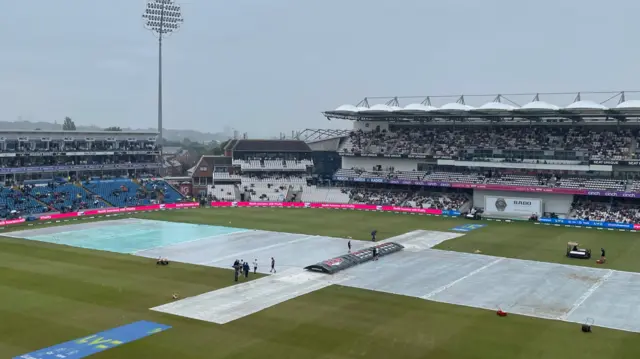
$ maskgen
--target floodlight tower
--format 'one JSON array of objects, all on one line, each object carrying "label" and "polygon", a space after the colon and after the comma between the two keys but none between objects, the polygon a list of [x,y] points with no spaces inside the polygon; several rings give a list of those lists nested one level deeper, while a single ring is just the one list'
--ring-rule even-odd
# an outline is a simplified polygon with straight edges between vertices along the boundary
[{"label": "floodlight tower", "polygon": [[183,21],[180,5],[176,4],[173,0],[147,0],[146,9],[142,16],[145,27],[153,33],[158,39],[158,106],[157,115],[159,138],[158,144],[162,154],[163,138],[163,114],[162,77],[162,47],[163,39],[178,31]]}]

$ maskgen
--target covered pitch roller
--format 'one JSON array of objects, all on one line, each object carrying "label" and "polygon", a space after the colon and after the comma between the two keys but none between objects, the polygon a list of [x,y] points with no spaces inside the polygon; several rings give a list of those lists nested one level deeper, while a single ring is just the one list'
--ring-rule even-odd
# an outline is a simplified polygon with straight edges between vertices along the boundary
[{"label": "covered pitch roller", "polygon": [[385,256],[403,250],[404,246],[394,242],[386,242],[354,252],[349,253],[344,255],[327,260],[305,267],[306,270],[322,272],[329,274],[333,274],[359,264],[373,260],[379,257]]}]

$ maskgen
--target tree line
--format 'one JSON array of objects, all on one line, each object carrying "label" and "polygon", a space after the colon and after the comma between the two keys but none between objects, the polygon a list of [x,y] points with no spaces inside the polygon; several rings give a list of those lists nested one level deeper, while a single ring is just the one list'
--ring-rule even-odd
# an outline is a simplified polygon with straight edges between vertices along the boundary
[{"label": "tree line", "polygon": [[[76,126],[73,120],[69,117],[65,117],[62,127],[63,131],[76,131]],[[119,132],[123,130],[119,127],[115,126],[111,126],[104,129],[104,131],[110,131]]]}]

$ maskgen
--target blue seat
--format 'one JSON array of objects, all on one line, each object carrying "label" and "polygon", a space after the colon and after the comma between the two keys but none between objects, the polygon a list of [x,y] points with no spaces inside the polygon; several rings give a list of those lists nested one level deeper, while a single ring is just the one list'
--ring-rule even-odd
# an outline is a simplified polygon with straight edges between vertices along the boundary
[{"label": "blue seat", "polygon": [[21,192],[21,191],[10,188],[2,187],[0,190],[0,212],[4,218],[9,213],[14,210],[18,211],[22,214],[35,214],[47,212],[48,208],[31,197],[27,194]]},{"label": "blue seat", "polygon": [[105,203],[100,201],[96,203],[92,195],[89,195],[84,189],[72,184],[63,184],[52,186],[40,186],[32,188],[29,192],[30,195],[42,202],[60,211],[66,208],[78,209],[81,208],[98,208],[105,207]]},{"label": "blue seat", "polygon": [[173,203],[181,201],[183,197],[180,193],[164,181],[158,180],[145,180],[143,187],[130,180],[122,179],[113,181],[90,181],[83,184],[87,190],[98,195],[114,206],[119,207],[146,205],[151,204],[156,198],[156,190],[159,189],[164,192],[164,203]]},{"label": "blue seat", "polygon": [[115,181],[91,181],[87,183],[83,183],[84,188],[93,193],[98,195],[112,205],[117,207],[121,207],[141,205],[150,204],[150,200],[145,198],[139,198],[143,192],[138,193],[141,188],[137,184],[130,180],[119,180]]},{"label": "blue seat", "polygon": [[183,195],[165,181],[159,180],[145,180],[144,185],[145,190],[149,193],[151,198],[155,200],[155,191],[159,189],[164,193],[164,203],[173,203],[180,202],[184,199]]}]

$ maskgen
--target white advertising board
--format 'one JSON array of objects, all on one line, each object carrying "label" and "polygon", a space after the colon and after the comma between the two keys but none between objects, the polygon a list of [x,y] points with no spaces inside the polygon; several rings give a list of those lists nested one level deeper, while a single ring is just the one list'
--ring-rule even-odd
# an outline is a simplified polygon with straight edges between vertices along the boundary
[{"label": "white advertising board", "polygon": [[534,213],[540,215],[542,214],[542,203],[541,199],[527,198],[497,197],[499,196],[485,196],[485,207],[484,209],[485,213],[500,213],[508,215],[510,214],[522,216],[524,215],[529,216]]}]

